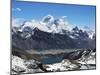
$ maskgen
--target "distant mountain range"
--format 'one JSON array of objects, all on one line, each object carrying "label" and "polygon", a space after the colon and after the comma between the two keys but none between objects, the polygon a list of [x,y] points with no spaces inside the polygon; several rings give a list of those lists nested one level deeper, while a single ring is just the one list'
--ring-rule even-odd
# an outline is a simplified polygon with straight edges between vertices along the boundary
[{"label": "distant mountain range", "polygon": [[96,36],[95,32],[87,30],[82,29],[76,26],[72,28],[70,28],[67,24],[65,20],[65,16],[61,17],[63,18],[58,19],[54,19],[54,17],[50,15],[49,15],[45,17],[44,17],[42,21],[38,22],[37,21],[27,22],[27,21],[22,24],[23,25],[15,26],[13,24],[12,29],[12,46],[15,47],[25,50],[46,50],[55,49],[53,50],[60,49],[72,49],[81,48],[85,49],[89,48],[93,49],[97,46],[95,46],[96,42]]}]

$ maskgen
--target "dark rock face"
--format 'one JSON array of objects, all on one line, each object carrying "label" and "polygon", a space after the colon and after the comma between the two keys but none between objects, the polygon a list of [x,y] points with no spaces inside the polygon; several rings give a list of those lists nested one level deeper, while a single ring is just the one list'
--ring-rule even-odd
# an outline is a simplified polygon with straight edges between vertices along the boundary
[{"label": "dark rock face", "polygon": [[76,60],[81,58],[82,56],[85,57],[89,56],[93,51],[94,50],[88,49],[84,50],[79,50],[67,53],[64,55],[63,59]]},{"label": "dark rock face", "polygon": [[54,34],[41,31],[37,29],[34,31],[34,35],[32,35],[32,36],[28,38],[23,38],[19,36],[21,35],[17,34],[12,35],[12,46],[18,47],[18,48],[26,50],[35,49],[39,49],[37,50],[41,49],[39,50],[46,49],[60,49],[71,48],[75,48],[76,46],[75,41],[71,39],[68,35]]},{"label": "dark rock face", "polygon": [[78,50],[80,51],[76,51],[68,53],[63,57],[63,59],[76,60],[82,57],[84,50]]},{"label": "dark rock face", "polygon": [[96,48],[92,50],[94,51],[92,52],[96,52]]},{"label": "dark rock face", "polygon": [[[94,40],[84,39],[81,38],[80,40],[80,38],[76,39],[74,39],[70,38],[68,34],[62,34],[54,33],[50,33],[42,31],[37,28],[33,29],[34,34],[29,33],[32,35],[30,37],[26,38],[21,37],[21,35],[24,33],[20,32],[16,32],[18,33],[12,35],[12,46],[19,48],[23,50],[34,50],[32,49],[39,50],[44,50],[55,49],[53,50],[58,49],[68,49],[81,48],[85,48],[83,49],[90,48],[95,48],[95,38]],[[92,42],[94,43],[91,43]]]}]

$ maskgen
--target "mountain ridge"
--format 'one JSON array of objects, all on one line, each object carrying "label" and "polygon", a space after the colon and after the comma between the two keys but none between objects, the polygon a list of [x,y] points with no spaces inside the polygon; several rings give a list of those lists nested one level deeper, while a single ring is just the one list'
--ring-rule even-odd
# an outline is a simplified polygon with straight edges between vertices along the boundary
[{"label": "mountain ridge", "polygon": [[44,17],[42,21],[40,22],[32,21],[32,23],[26,22],[25,22],[21,25],[19,27],[13,26],[12,29],[12,46],[18,47],[19,48],[23,50],[23,49],[26,50],[33,50],[31,49],[40,50],[46,50],[55,49],[53,50],[60,49],[67,49],[82,48],[87,49],[85,48],[90,48],[94,49],[96,46],[95,47],[96,38],[96,34],[93,32],[91,32],[91,33],[85,30],[83,30],[76,26],[70,30],[66,27],[68,26],[65,21],[64,19],[66,18],[54,19],[54,17],[50,15],[49,15],[45,17]]}]

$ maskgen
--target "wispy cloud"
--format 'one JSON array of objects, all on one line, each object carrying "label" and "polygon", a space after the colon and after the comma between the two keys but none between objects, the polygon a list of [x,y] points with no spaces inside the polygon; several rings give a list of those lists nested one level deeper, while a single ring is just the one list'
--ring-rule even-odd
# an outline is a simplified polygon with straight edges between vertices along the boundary
[{"label": "wispy cloud", "polygon": [[20,8],[12,8],[13,11],[19,11],[19,12],[23,10]]},{"label": "wispy cloud", "polygon": [[21,8],[16,8],[16,10],[21,11]]}]

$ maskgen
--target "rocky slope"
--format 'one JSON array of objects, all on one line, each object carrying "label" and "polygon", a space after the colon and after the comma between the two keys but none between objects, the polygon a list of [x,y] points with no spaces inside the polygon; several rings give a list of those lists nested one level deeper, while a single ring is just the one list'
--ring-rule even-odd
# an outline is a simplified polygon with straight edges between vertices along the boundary
[{"label": "rocky slope", "polygon": [[81,56],[80,59],[81,60],[76,60],[73,62],[67,58],[62,60],[63,61],[57,62],[59,63],[47,64],[43,64],[38,61],[37,61],[33,59],[28,60],[30,59],[23,59],[17,56],[13,55],[12,56],[12,66],[11,73],[14,74],[18,74],[33,73],[50,72],[66,71],[77,70],[84,70],[88,69],[86,70],[90,69],[88,70],[92,69],[96,69],[96,63],[95,56],[95,52],[90,53],[86,58],[84,55],[83,59]]}]

